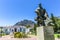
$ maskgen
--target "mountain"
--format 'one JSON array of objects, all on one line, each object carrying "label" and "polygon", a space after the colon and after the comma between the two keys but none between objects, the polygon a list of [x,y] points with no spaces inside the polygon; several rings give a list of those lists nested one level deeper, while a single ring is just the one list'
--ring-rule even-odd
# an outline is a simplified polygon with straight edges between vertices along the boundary
[{"label": "mountain", "polygon": [[29,20],[25,20],[18,22],[13,26],[21,26],[19,25],[23,26],[30,25],[30,26],[34,26],[35,23],[33,21]]}]

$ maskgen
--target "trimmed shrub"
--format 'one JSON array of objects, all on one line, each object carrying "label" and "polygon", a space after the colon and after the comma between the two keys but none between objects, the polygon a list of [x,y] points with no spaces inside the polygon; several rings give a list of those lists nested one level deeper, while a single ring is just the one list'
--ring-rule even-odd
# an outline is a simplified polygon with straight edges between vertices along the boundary
[{"label": "trimmed shrub", "polygon": [[60,34],[54,34],[55,38],[60,38]]},{"label": "trimmed shrub", "polygon": [[14,34],[14,38],[26,38],[27,36],[25,33],[21,32],[15,32]]},{"label": "trimmed shrub", "polygon": [[60,35],[58,35],[58,38],[60,38]]},{"label": "trimmed shrub", "polygon": [[6,34],[5,33],[1,33],[0,36],[5,36]]}]

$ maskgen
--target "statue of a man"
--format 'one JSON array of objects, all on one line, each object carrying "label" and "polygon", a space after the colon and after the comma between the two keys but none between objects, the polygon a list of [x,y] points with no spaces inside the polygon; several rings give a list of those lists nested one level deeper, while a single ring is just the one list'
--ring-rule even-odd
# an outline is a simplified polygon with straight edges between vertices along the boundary
[{"label": "statue of a man", "polygon": [[45,26],[45,24],[44,20],[46,20],[48,16],[46,13],[46,10],[43,8],[42,8],[41,4],[39,4],[39,8],[35,11],[37,15],[37,18],[35,19],[37,22],[38,26]]}]

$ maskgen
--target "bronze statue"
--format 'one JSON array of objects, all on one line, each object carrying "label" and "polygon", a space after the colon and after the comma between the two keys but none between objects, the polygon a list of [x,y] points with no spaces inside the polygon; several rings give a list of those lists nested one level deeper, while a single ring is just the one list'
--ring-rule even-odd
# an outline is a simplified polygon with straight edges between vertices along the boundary
[{"label": "bronze statue", "polygon": [[39,8],[35,11],[37,15],[37,16],[35,20],[37,21],[38,26],[46,26],[48,24],[44,21],[48,19],[48,15],[46,11],[41,5],[42,4],[39,4]]}]

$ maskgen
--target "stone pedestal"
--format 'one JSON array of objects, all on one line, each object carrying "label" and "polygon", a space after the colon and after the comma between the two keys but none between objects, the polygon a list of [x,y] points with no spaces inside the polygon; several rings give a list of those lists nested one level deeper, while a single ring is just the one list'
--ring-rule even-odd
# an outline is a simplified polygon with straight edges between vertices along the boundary
[{"label": "stone pedestal", "polygon": [[49,26],[45,27],[41,26],[42,27],[37,27],[37,40],[55,40],[54,35],[53,27]]}]

